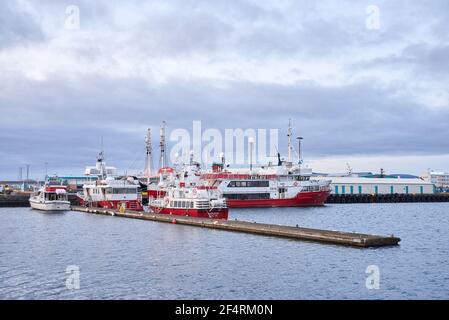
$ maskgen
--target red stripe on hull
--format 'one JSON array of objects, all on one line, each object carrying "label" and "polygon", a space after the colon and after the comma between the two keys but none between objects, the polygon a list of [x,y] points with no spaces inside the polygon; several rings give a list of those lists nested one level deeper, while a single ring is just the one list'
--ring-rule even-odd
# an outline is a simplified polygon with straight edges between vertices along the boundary
[{"label": "red stripe on hull", "polygon": [[206,209],[190,209],[168,208],[162,208],[158,207],[150,206],[151,210],[155,213],[162,214],[167,214],[179,216],[187,216],[199,218],[204,218],[221,219],[228,220],[228,209],[226,208],[208,210]]},{"label": "red stripe on hull", "polygon": [[[121,204],[122,203],[126,203],[126,209],[136,211],[143,211],[144,209],[141,203],[137,200],[133,201],[127,200],[129,201],[101,201],[93,202],[89,205],[92,207],[108,209],[119,209]],[[81,199],[80,202],[81,205],[85,205],[85,201]]]},{"label": "red stripe on hull", "polygon": [[329,191],[321,191],[319,192],[303,192],[298,194],[295,198],[283,199],[269,199],[247,200],[241,200],[227,199],[227,203],[229,208],[238,208],[261,207],[294,207],[317,206],[323,206],[328,197],[330,193]]},{"label": "red stripe on hull", "polygon": [[147,197],[156,198],[160,198],[164,197],[166,193],[165,191],[149,189],[148,191],[147,189]]}]

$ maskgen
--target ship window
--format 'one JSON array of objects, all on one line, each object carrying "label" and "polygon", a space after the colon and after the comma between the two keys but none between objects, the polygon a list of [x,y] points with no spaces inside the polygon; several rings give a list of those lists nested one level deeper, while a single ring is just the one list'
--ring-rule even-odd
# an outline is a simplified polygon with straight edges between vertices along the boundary
[{"label": "ship window", "polygon": [[109,188],[112,189],[112,194],[133,194],[137,192],[137,189],[135,188]]},{"label": "ship window", "polygon": [[228,199],[235,200],[253,200],[270,199],[270,194],[268,193],[256,193],[254,194],[225,194],[224,197]]},{"label": "ship window", "polygon": [[269,187],[269,181],[231,181],[228,185],[228,187]]}]

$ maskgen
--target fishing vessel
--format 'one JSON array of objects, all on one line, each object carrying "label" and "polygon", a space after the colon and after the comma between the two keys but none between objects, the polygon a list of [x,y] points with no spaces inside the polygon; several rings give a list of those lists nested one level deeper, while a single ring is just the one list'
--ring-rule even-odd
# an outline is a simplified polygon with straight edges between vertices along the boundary
[{"label": "fishing vessel", "polygon": [[206,181],[208,185],[216,187],[223,197],[227,199],[228,207],[233,208],[258,207],[289,207],[312,206],[323,206],[330,193],[330,180],[316,180],[312,178],[312,169],[300,169],[283,164],[278,166],[274,166],[262,167],[256,170],[223,170],[219,169],[214,172],[203,173],[200,179]]},{"label": "fishing vessel", "polygon": [[53,185],[49,183],[45,183],[36,193],[32,194],[29,200],[31,208],[38,210],[47,211],[65,211],[70,210],[70,203],[68,200],[66,186],[58,185]]},{"label": "fishing vessel", "polygon": [[139,190],[140,186],[139,181],[131,177],[125,177],[121,178],[107,176],[105,168],[103,150],[98,157],[96,166],[98,173],[98,179],[84,184],[83,187],[83,192],[78,194],[79,201],[82,206],[96,207],[110,209],[126,209],[136,211],[142,211],[144,210],[141,199],[141,194]]},{"label": "fishing vessel", "polygon": [[321,179],[314,179],[312,169],[302,165],[301,152],[301,143],[302,137],[298,137],[298,162],[293,164],[292,157],[294,150],[292,144],[292,131],[291,122],[289,122],[288,133],[288,159],[284,160],[277,154],[277,164],[270,164],[254,168],[251,162],[249,168],[227,168],[225,161],[224,154],[220,154],[220,162],[214,163],[211,170],[202,170],[201,165],[193,160],[193,151],[190,155],[190,160],[188,164],[177,165],[173,168],[164,168],[159,171],[159,183],[148,183],[147,192],[149,198],[159,198],[165,196],[164,189],[175,186],[177,182],[182,180],[186,186],[212,188],[227,200],[227,207],[232,208],[257,207],[289,207],[312,206],[323,206],[330,193],[330,186],[331,180]]},{"label": "fishing vessel", "polygon": [[159,214],[167,214],[181,216],[187,216],[201,218],[224,219],[228,219],[228,207],[225,199],[221,197],[214,188],[198,187],[186,187],[182,184],[178,187],[172,187],[165,189],[165,196],[158,198],[150,199],[149,206],[152,211]]}]

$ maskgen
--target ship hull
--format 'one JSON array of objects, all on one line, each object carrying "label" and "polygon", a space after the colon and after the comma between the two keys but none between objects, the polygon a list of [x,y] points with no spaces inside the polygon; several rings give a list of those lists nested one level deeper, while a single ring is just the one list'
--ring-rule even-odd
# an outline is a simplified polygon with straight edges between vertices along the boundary
[{"label": "ship hull", "polygon": [[161,214],[166,214],[178,216],[187,216],[199,218],[221,219],[228,220],[228,208],[207,209],[188,209],[170,208],[166,208],[154,206],[150,206],[150,208],[154,213]]},{"label": "ship hull", "polygon": [[69,211],[70,209],[70,202],[64,201],[60,201],[42,202],[31,200],[29,201],[32,209],[44,211]]},{"label": "ship hull", "polygon": [[227,199],[227,203],[229,208],[238,208],[269,207],[302,207],[319,206],[323,206],[329,195],[331,191],[321,191],[317,192],[305,192],[299,193],[296,197],[292,198],[284,199],[261,199],[253,200],[249,199],[245,200]]}]

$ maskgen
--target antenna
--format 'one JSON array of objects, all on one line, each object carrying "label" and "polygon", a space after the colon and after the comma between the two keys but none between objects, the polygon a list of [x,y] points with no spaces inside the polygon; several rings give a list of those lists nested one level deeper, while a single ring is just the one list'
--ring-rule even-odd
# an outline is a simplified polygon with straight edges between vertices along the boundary
[{"label": "antenna", "polygon": [[164,120],[160,129],[160,153],[159,166],[160,168],[164,168],[167,164],[165,151],[166,147],[165,132],[166,123]]},{"label": "antenna", "polygon": [[223,169],[225,166],[225,153],[221,152],[220,154],[220,158]]},{"label": "antenna", "polygon": [[193,165],[194,156],[194,152],[192,149],[189,154],[189,161],[190,165]]},{"label": "antenna", "polygon": [[292,123],[290,118],[289,120],[288,131],[287,135],[288,139],[288,162],[291,163],[292,161],[292,144],[291,140],[292,134]]},{"label": "antenna", "polygon": [[145,170],[145,174],[147,178],[147,185],[151,184],[150,183],[150,178],[153,171],[153,167],[152,148],[151,134],[151,130],[149,127],[145,138],[146,148],[146,159]]}]

